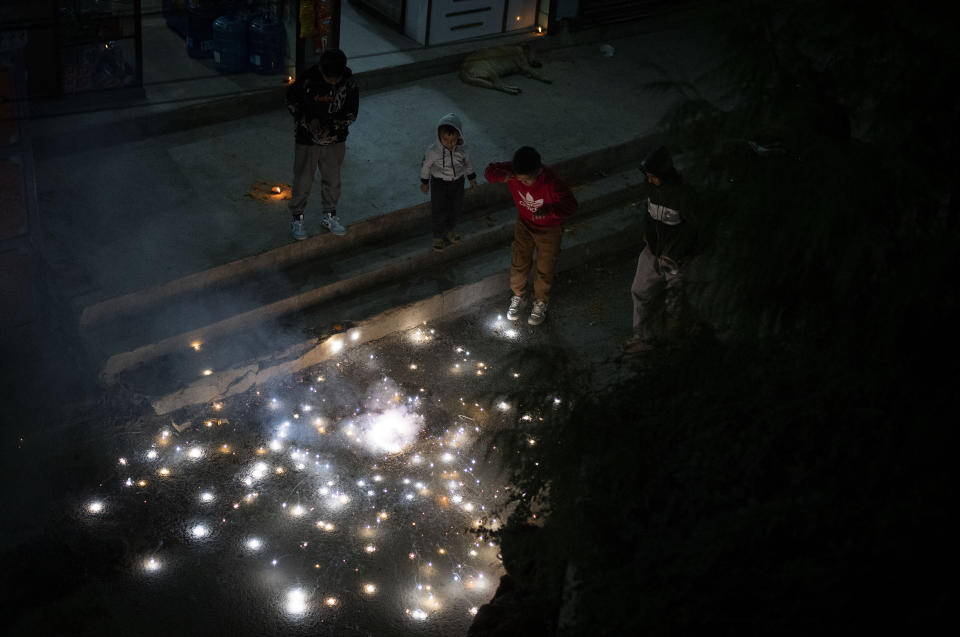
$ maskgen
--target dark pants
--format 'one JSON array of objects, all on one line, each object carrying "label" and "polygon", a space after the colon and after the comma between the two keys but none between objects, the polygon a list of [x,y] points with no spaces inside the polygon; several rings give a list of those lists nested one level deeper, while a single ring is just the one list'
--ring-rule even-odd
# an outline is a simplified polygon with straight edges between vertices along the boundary
[{"label": "dark pants", "polygon": [[675,320],[680,310],[680,295],[683,278],[680,270],[663,266],[659,258],[652,254],[649,248],[644,247],[639,255],[637,268],[631,288],[631,294],[633,302],[633,328],[635,337],[646,340],[656,336],[647,324],[651,321],[647,314],[647,308],[656,294],[666,288],[665,315]]},{"label": "dark pants", "polygon": [[452,231],[463,209],[464,191],[464,178],[461,177],[453,181],[445,181],[436,177],[430,179],[431,197],[431,209],[433,233],[434,238],[443,238],[448,232]]},{"label": "dark pants", "polygon": [[318,167],[321,174],[321,201],[324,212],[335,211],[341,191],[341,169],[345,155],[345,142],[326,145],[315,145],[295,144],[294,173],[292,196],[288,206],[294,218],[299,218],[304,212],[315,178]]}]

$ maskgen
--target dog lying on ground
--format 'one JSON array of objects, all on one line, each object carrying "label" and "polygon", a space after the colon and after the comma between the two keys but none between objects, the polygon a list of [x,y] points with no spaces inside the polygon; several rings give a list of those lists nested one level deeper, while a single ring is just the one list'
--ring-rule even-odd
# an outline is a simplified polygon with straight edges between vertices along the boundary
[{"label": "dog lying on ground", "polygon": [[543,65],[532,57],[529,45],[505,45],[474,52],[467,56],[460,67],[459,75],[461,80],[469,84],[501,91],[513,95],[521,94],[521,88],[504,84],[501,77],[513,74],[521,74],[548,84],[552,82],[533,69]]}]

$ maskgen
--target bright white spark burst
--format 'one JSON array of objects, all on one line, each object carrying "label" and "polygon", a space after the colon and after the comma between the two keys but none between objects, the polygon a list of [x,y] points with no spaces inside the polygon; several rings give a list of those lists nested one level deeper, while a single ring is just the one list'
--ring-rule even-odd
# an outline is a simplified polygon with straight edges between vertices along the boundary
[{"label": "bright white spark burst", "polygon": [[301,615],[307,612],[308,608],[308,596],[306,592],[299,588],[291,589],[287,594],[286,603],[285,607],[288,613],[295,615]]},{"label": "bright white spark burst", "polygon": [[408,411],[402,407],[394,407],[379,413],[370,413],[360,416],[355,423],[358,434],[355,439],[369,450],[375,453],[385,453],[392,454],[399,453],[415,442],[423,422],[422,416]]},{"label": "bright white spark burst", "polygon": [[[478,492],[468,496],[474,502],[466,502],[460,492],[466,482],[473,483],[476,476],[460,473],[473,471],[462,453],[469,441],[462,439],[464,428],[460,427],[460,435],[449,430],[438,448],[431,443],[416,444],[423,426],[422,416],[410,410],[419,408],[422,395],[413,399],[400,392],[387,378],[382,379],[390,390],[377,388],[381,400],[375,405],[368,401],[365,406],[366,411],[357,408],[349,421],[341,421],[340,427],[332,416],[328,419],[314,413],[324,409],[318,405],[316,409],[297,400],[288,401],[286,396],[269,400],[269,408],[285,410],[284,404],[288,402],[293,411],[285,416],[291,420],[271,422],[272,434],[268,433],[265,441],[255,450],[256,456],[230,477],[252,487],[244,498],[242,494],[224,495],[227,491],[211,484],[193,491],[202,503],[226,500],[223,507],[236,509],[253,502],[259,489],[262,495],[270,493],[276,475],[291,474],[293,469],[324,476],[324,481],[333,476],[319,492],[322,497],[299,504],[284,505],[283,511],[293,516],[303,516],[326,509],[325,518],[337,515],[331,510],[343,506],[355,499],[358,514],[366,509],[376,518],[367,518],[366,533],[360,529],[358,547],[369,555],[368,560],[381,560],[385,557],[375,544],[362,542],[379,542],[389,530],[385,521],[394,517],[385,510],[375,513],[384,503],[364,498],[361,493],[381,497],[389,493],[394,500],[415,502],[418,507],[430,507],[435,495],[443,507],[459,516],[487,507],[474,497],[482,497]],[[361,445],[372,452],[380,455],[373,464],[365,469],[363,478],[341,474],[327,462],[314,450],[297,448],[293,440],[299,433],[298,428],[312,423],[321,433],[350,432],[350,441],[354,447]],[[221,446],[220,441],[194,441],[172,448],[181,440],[168,430],[164,431],[147,444],[157,448],[146,450],[146,459],[156,461],[148,470],[174,476],[168,480],[175,480],[186,475],[188,465],[192,471],[201,465],[181,462],[186,459],[198,460],[206,457],[221,456],[220,452],[235,449],[233,453],[238,459],[244,448],[242,443]],[[339,598],[327,596],[316,590],[298,587],[276,592],[280,597],[278,605],[292,615],[303,615],[325,605],[332,607],[341,605]],[[414,600],[406,611],[407,616],[420,621],[429,619],[443,607],[443,600],[439,599],[439,588],[428,594],[431,586],[425,585],[424,596]],[[410,560],[423,559],[422,569],[448,568],[447,562],[455,552],[466,553],[472,544],[455,551],[454,545],[427,553],[409,553]],[[401,476],[391,471],[389,467],[379,464],[385,454],[401,453],[415,444],[418,452],[404,457],[402,464],[412,471],[429,471],[429,478],[427,473],[411,473],[411,478],[403,481],[408,487],[397,487]],[[201,523],[187,523],[183,528],[188,538],[196,539],[198,545],[210,543],[201,540],[218,537],[219,523],[229,521],[218,516],[216,520],[208,519]],[[275,545],[271,538],[244,534],[238,542],[240,550],[248,555],[253,564],[253,553],[262,552],[266,544]],[[484,363],[469,359],[470,352],[458,347],[458,364],[464,373],[481,370],[492,375],[496,371]],[[482,575],[470,577],[465,574],[453,573],[453,581],[468,588],[479,589],[485,585]],[[375,583],[360,580],[358,593],[372,596],[378,593],[383,594]],[[161,570],[161,563],[157,557],[143,558],[142,567],[144,571]],[[336,528],[333,522],[315,521],[317,532],[332,532]],[[90,501],[85,505],[90,513],[100,513],[105,505],[98,501]],[[353,526],[344,522],[342,538],[356,537]],[[279,574],[285,571],[277,565],[280,561],[267,553],[263,560],[279,567],[273,572]],[[425,329],[420,332],[421,342],[431,340],[433,332]],[[514,408],[506,401],[502,401],[496,406],[505,411]],[[290,458],[270,455],[268,451],[285,454],[289,446]],[[470,549],[471,563],[477,564],[478,552]],[[328,401],[312,387],[316,400]],[[127,468],[135,476],[126,480],[131,486],[137,478],[132,468]],[[445,463],[442,479],[438,478],[440,463]],[[471,425],[468,437],[481,430]],[[465,402],[461,397],[461,404],[479,406],[471,400]],[[206,516],[214,510],[210,507],[202,507]],[[285,470],[277,461],[290,461]],[[265,481],[263,487],[253,485],[253,481]],[[408,365],[416,371],[418,364],[407,361]],[[142,461],[145,455],[141,451],[135,458]],[[349,342],[346,334],[341,336],[344,345]],[[477,606],[469,609],[470,614],[477,614]],[[321,383],[326,380],[322,375],[315,378]],[[165,557],[164,570],[171,568]],[[311,489],[315,499],[318,485]],[[300,548],[307,547],[307,541],[301,541]],[[128,464],[122,457],[119,464],[123,466]],[[307,523],[311,528],[316,518],[310,515],[314,519]],[[438,474],[432,472],[436,461]],[[461,462],[468,465],[465,469],[459,466]],[[327,438],[328,444],[334,444],[332,438]],[[137,483],[146,487],[146,480]],[[431,557],[442,561],[428,561]],[[383,471],[383,475],[374,472],[378,470]],[[322,568],[318,561],[315,568]],[[298,490],[297,500],[302,496]],[[325,538],[336,537],[324,534]]]}]

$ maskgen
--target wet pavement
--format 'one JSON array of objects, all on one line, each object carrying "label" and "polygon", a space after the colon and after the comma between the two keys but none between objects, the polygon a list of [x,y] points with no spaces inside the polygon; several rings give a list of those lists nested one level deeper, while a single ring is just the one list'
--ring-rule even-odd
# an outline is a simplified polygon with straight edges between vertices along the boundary
[{"label": "wet pavement", "polygon": [[[629,331],[629,285],[636,255],[622,254],[559,276],[547,323],[537,328],[506,322],[497,303],[446,323],[424,326],[368,344],[345,348],[341,357],[270,386],[166,418],[154,417],[119,394],[104,396],[83,425],[42,432],[24,431],[17,449],[6,448],[10,509],[19,512],[8,528],[21,542],[7,545],[1,564],[12,579],[23,583],[5,603],[11,634],[183,634],[463,635],[478,607],[491,598],[502,573],[496,544],[477,526],[498,527],[509,491],[504,454],[536,454],[539,419],[548,411],[564,409],[577,392],[621,371],[616,348]],[[519,431],[519,446],[504,446]]]}]

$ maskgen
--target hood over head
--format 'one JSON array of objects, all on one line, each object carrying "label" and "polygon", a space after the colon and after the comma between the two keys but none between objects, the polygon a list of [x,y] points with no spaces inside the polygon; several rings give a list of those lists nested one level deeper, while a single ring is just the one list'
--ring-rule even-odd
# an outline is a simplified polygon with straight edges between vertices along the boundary
[{"label": "hood over head", "polygon": [[676,171],[671,157],[665,146],[659,146],[652,150],[641,163],[641,169],[646,173],[652,174],[662,179],[668,179],[676,176]]},{"label": "hood over head", "polygon": [[440,118],[437,125],[438,131],[438,140],[439,138],[439,130],[440,126],[447,125],[451,126],[456,129],[460,137],[460,143],[464,143],[461,121],[455,113],[449,113]]}]

